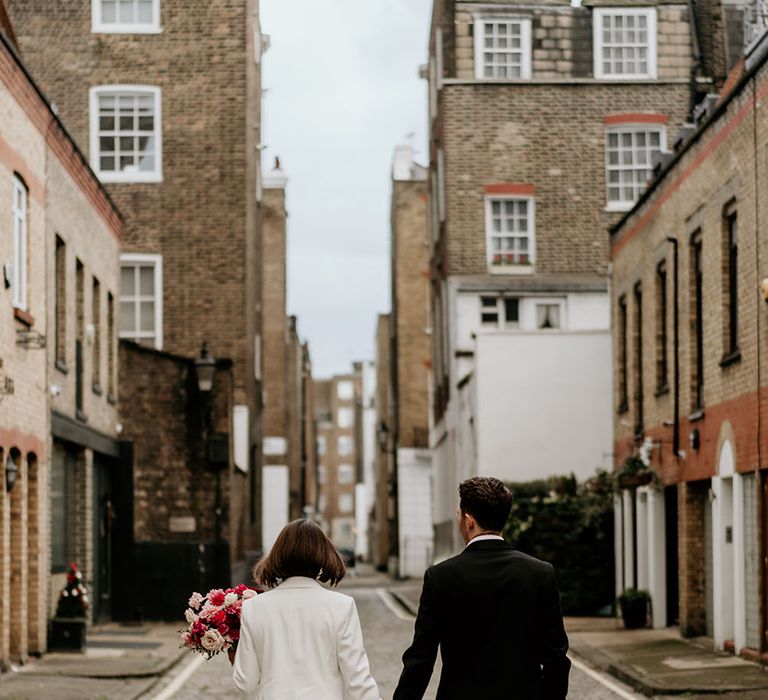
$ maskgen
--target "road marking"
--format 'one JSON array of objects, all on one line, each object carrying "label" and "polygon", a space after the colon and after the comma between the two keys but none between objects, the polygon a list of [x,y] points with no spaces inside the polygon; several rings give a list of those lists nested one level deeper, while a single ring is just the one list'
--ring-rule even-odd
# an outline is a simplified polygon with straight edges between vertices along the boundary
[{"label": "road marking", "polygon": [[158,694],[153,697],[152,700],[169,700],[176,692],[180,690],[189,678],[196,672],[199,667],[205,660],[202,655],[195,655],[179,672],[174,678],[171,683],[167,686]]},{"label": "road marking", "polygon": [[403,610],[392,598],[391,594],[384,588],[377,588],[376,590],[378,595],[387,608],[397,617],[401,620],[409,622],[413,622],[415,618],[411,615]]},{"label": "road marking", "polygon": [[569,657],[573,665],[585,674],[625,700],[645,700],[644,697],[626,690],[617,683],[594,670],[581,661],[576,658],[571,654]]}]

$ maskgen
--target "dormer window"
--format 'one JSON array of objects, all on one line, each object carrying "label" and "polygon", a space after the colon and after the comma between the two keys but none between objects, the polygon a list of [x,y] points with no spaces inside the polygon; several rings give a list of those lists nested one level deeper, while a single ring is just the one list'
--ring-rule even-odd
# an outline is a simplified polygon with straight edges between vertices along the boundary
[{"label": "dormer window", "polygon": [[530,79],[531,75],[531,23],[529,19],[494,16],[478,16],[475,20],[474,29],[475,51],[475,75],[477,79],[497,79],[501,80]]},{"label": "dormer window", "polygon": [[630,80],[653,79],[657,78],[657,48],[656,25],[657,16],[655,8],[594,9],[594,74],[597,79],[616,80]]}]

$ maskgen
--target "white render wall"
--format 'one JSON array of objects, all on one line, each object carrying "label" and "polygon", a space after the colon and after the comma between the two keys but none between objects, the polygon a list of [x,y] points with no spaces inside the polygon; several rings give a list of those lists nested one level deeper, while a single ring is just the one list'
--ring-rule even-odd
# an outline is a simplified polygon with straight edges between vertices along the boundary
[{"label": "white render wall", "polygon": [[611,465],[612,409],[611,336],[607,330],[602,332],[481,333],[477,336],[474,361],[476,382],[475,422],[477,446],[477,473],[514,481],[525,481],[574,472],[580,480],[589,477],[598,468],[609,469]]},{"label": "white render wall", "polygon": [[278,535],[282,529],[289,521],[289,471],[287,466],[278,465],[272,466],[263,466],[262,477],[262,514],[263,546],[265,555],[270,551]]},{"label": "white render wall", "polygon": [[427,568],[432,564],[434,548],[433,540],[432,491],[432,459],[430,451],[426,449],[402,448],[397,451],[398,469],[398,480],[399,552],[399,576],[404,577],[421,577]]}]

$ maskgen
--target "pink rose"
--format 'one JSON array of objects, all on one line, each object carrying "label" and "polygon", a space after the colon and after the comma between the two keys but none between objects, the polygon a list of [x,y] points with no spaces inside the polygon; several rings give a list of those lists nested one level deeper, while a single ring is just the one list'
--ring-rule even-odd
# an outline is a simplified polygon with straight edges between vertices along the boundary
[{"label": "pink rose", "polygon": [[243,600],[251,599],[257,595],[256,591],[252,589],[247,589],[242,592],[242,596]]},{"label": "pink rose", "polygon": [[199,610],[204,600],[203,596],[199,592],[194,592],[189,599],[188,604],[189,607],[195,610]]}]

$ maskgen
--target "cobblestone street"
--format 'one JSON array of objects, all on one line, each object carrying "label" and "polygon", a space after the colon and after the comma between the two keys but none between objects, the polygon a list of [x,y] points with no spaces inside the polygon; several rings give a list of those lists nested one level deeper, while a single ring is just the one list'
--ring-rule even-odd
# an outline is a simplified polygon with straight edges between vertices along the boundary
[{"label": "cobblestone street", "polygon": [[[413,622],[407,615],[399,616],[385,604],[379,589],[366,587],[345,590],[355,597],[362,622],[366,646],[370,659],[373,673],[378,683],[382,698],[387,700],[391,698],[401,670],[400,656],[411,640]],[[226,659],[221,656],[202,664],[179,691],[170,695],[163,695],[163,686],[158,686],[149,697],[172,698],[176,700],[236,700],[243,696],[232,686],[230,666]],[[614,692],[574,666],[571,676],[571,691],[568,697],[578,700],[610,700],[640,698],[626,690],[624,695]],[[435,673],[425,700],[434,700],[437,686],[437,673]],[[621,687],[616,681],[610,681]]]}]

